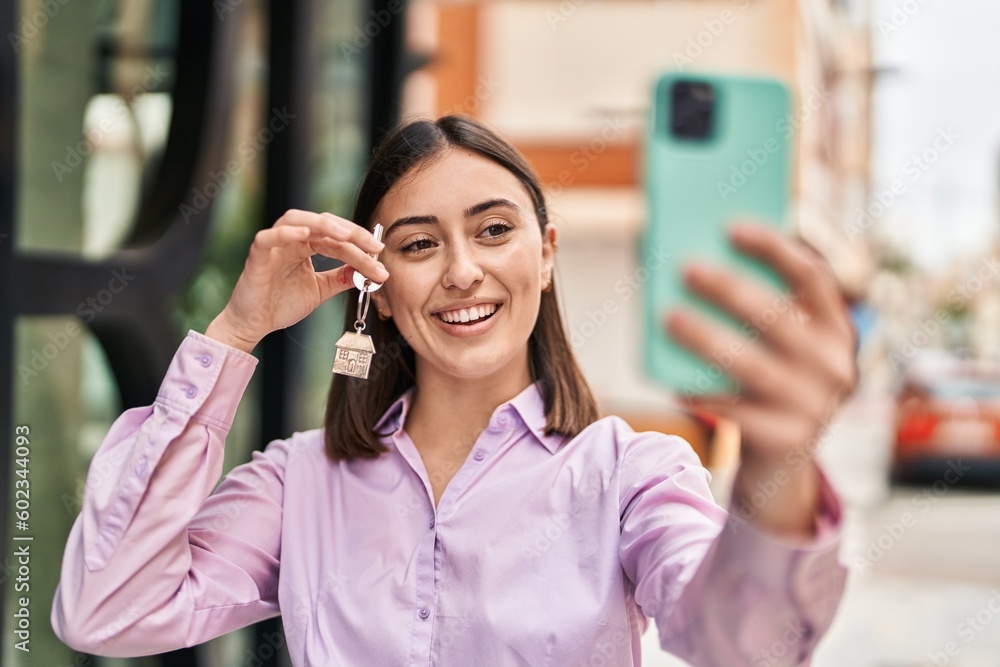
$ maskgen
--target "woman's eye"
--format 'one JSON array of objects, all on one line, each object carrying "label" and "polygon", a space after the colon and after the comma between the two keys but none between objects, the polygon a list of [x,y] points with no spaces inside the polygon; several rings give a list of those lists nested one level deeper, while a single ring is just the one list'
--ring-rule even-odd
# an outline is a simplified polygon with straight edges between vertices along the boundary
[{"label": "woman's eye", "polygon": [[487,227],[484,231],[487,235],[487,237],[495,238],[501,236],[514,228],[506,223],[501,223],[494,223]]},{"label": "woman's eye", "polygon": [[429,239],[417,239],[406,245],[401,248],[401,252],[418,252],[427,249],[433,242]]}]

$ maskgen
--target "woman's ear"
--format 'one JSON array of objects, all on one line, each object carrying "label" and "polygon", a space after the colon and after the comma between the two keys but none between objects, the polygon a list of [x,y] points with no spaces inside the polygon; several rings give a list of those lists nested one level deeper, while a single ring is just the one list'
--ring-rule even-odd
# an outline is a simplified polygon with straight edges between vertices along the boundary
[{"label": "woman's ear", "polygon": [[377,313],[380,319],[385,320],[389,319],[392,315],[391,310],[381,290],[371,293],[370,296],[372,303],[377,309]]},{"label": "woman's ear", "polygon": [[543,291],[548,291],[551,287],[554,264],[554,260],[558,245],[557,240],[558,235],[557,230],[554,224],[550,222],[546,224],[543,230],[542,264],[541,273],[541,282]]}]

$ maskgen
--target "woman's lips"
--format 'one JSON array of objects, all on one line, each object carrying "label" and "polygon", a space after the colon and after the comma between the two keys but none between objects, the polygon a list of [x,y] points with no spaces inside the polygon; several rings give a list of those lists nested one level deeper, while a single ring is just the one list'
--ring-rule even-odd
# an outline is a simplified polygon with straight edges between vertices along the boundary
[{"label": "woman's lips", "polygon": [[487,317],[465,323],[450,323],[446,322],[437,315],[432,316],[437,323],[445,332],[458,337],[465,337],[478,335],[486,331],[493,326],[493,321],[500,315],[503,308],[503,304],[499,304],[495,312]]}]

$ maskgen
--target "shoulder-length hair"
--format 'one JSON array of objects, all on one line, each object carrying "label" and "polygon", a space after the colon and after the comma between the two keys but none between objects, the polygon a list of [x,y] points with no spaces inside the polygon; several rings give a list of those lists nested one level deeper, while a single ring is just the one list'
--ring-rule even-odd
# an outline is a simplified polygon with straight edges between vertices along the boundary
[{"label": "shoulder-length hair", "polygon": [[[548,221],[544,197],[537,179],[525,160],[513,147],[484,125],[468,117],[450,115],[435,120],[417,120],[402,124],[388,134],[377,149],[361,184],[352,220],[370,231],[378,205],[399,180],[417,166],[453,147],[469,150],[504,167],[522,182],[532,198],[541,231]],[[375,424],[397,397],[415,383],[415,356],[392,320],[369,316],[365,330],[372,338],[376,353],[372,360],[368,379],[360,379],[334,373],[328,397],[324,421],[325,450],[332,461],[377,457],[388,449],[378,440],[390,433],[375,433]],[[552,288],[542,293],[537,320],[528,341],[530,374],[533,381],[539,380],[547,418],[545,434],[558,433],[573,437],[600,417],[596,402],[571,350],[560,316],[553,277]],[[353,303],[349,300],[344,319],[344,330],[353,330],[356,313]]]}]

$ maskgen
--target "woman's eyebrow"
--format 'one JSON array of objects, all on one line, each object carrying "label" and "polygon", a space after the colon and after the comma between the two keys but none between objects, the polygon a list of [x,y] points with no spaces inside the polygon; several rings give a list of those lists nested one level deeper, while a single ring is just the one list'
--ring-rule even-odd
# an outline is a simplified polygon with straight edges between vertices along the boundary
[{"label": "woman's eyebrow", "polygon": [[467,208],[464,212],[464,217],[469,218],[493,208],[498,207],[509,208],[516,212],[520,212],[520,207],[512,201],[502,198],[494,198],[496,199],[487,200]]},{"label": "woman's eyebrow", "polygon": [[392,232],[399,227],[409,225],[434,224],[438,224],[438,220],[436,216],[430,215],[424,215],[422,216],[409,216],[398,219],[389,226],[382,238],[383,243],[387,240]]},{"label": "woman's eyebrow", "polygon": [[[470,218],[493,208],[499,207],[508,208],[516,212],[520,212],[521,208],[515,203],[507,199],[501,198],[495,198],[478,203],[466,209],[463,213],[466,218]],[[439,222],[438,217],[431,215],[421,215],[417,216],[409,216],[397,219],[389,226],[382,239],[384,243],[397,227],[409,225],[438,224]]]}]

